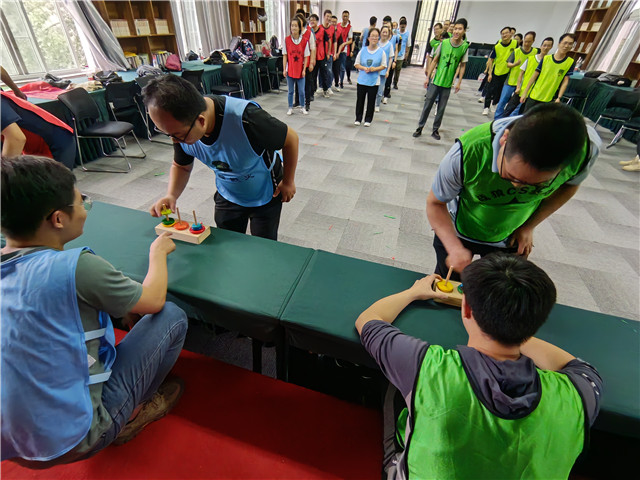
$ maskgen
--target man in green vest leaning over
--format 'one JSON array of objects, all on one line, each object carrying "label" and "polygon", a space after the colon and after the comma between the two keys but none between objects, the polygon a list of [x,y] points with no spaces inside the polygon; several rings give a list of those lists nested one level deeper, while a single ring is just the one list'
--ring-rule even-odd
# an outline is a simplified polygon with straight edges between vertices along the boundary
[{"label": "man in green vest leaning over", "polygon": [[[392,385],[385,398],[383,467],[387,479],[432,479],[525,478],[536,479],[567,478],[576,459],[584,447],[586,434],[598,414],[602,381],[594,367],[563,350],[533,336],[545,321],[555,302],[556,287],[543,270],[521,257],[496,253],[470,264],[463,272],[464,293],[461,310],[462,323],[468,335],[468,345],[449,350],[405,334],[391,324],[405,307],[417,300],[427,300],[445,294],[433,292],[432,286],[437,274],[419,280],[409,289],[377,301],[360,315],[355,324],[364,347],[375,360]],[[429,321],[428,308],[424,308],[425,322]]]},{"label": "man in green vest leaning over", "polygon": [[[432,137],[440,141],[439,130],[444,114],[458,65],[462,65],[458,81],[455,88],[455,93],[459,92],[468,57],[467,51],[469,44],[463,38],[468,22],[462,18],[455,21],[452,38],[443,40],[437,48],[433,58],[425,72],[426,76],[425,85],[428,89],[417,129],[412,137],[420,137],[434,103],[438,99],[437,113],[433,125]],[[430,83],[432,72],[437,68],[433,82]]]},{"label": "man in green vest leaning over", "polygon": [[450,266],[454,268],[453,279],[458,281],[460,272],[471,263],[474,254],[482,256],[493,251],[504,251],[528,257],[534,245],[533,232],[540,223],[567,202],[577,191],[581,182],[586,178],[598,155],[601,141],[594,129],[586,126],[584,119],[575,109],[558,102],[537,106],[524,116],[505,118],[477,126],[461,136],[445,156],[438,169],[427,199],[427,217],[435,234],[433,243],[437,258],[436,273],[445,276]]}]

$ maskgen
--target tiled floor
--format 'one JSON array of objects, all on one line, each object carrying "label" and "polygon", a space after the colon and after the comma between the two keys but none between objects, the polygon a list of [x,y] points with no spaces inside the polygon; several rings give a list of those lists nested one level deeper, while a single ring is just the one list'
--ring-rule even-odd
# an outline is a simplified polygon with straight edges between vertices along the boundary
[{"label": "tiled floor", "polygon": [[[435,259],[432,243],[433,235],[425,215],[425,200],[438,164],[455,139],[465,131],[487,120],[475,95],[477,82],[464,80],[461,93],[451,95],[441,131],[442,141],[429,138],[431,118],[421,139],[412,138],[423,103],[423,72],[417,68],[408,68],[402,71],[399,90],[392,90],[392,98],[375,117],[370,128],[353,126],[356,82],[328,99],[319,95],[311,105],[311,115],[304,116],[298,112],[288,118],[286,92],[264,95],[255,99],[261,106],[296,130],[300,138],[299,163],[296,178],[297,194],[292,202],[284,206],[279,233],[279,240],[426,273],[434,271]],[[635,154],[635,146],[624,140],[611,149],[603,151],[592,173],[572,200],[536,229],[534,251],[530,259],[546,270],[558,286],[558,302],[640,321],[639,293],[640,257],[640,174],[619,169],[618,161],[631,159]],[[98,200],[143,210],[165,193],[173,147],[143,142],[148,157],[143,160],[132,159],[133,171],[126,175],[76,172],[79,188]],[[214,174],[198,162],[186,190],[178,202],[183,212],[195,209],[205,222],[213,223]],[[605,145],[614,136],[610,131],[598,128]]]}]

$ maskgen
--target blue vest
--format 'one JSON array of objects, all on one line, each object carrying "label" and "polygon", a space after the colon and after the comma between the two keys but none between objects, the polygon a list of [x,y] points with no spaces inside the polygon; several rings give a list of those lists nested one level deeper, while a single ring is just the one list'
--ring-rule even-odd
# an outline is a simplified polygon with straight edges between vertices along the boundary
[{"label": "blue vest", "polygon": [[[200,141],[192,145],[181,144],[183,150],[188,154],[197,158],[216,173],[216,187],[218,191],[226,200],[245,207],[255,207],[264,205],[271,201],[274,191],[271,170],[276,163],[275,158],[269,169],[265,164],[261,152],[258,156],[253,149],[244,131],[242,117],[245,109],[249,103],[256,103],[232,97],[226,97],[224,117],[219,137],[213,145],[206,145]],[[227,164],[220,167],[221,162]]]},{"label": "blue vest", "polygon": [[[378,47],[374,53],[370,53],[367,47],[366,47],[360,51],[360,65],[364,67],[379,67],[382,63],[383,56],[384,52],[383,49]],[[361,85],[370,86],[374,86],[379,84],[379,72],[375,72],[367,73],[361,70],[358,73],[357,83]]]},{"label": "blue vest", "polygon": [[410,37],[410,33],[409,30],[405,30],[404,34],[403,32],[398,31],[398,35],[399,35],[402,41],[402,43],[398,53],[398,57],[403,57],[406,51],[407,44]]},{"label": "blue vest", "polygon": [[[388,67],[385,69],[379,72],[380,76],[385,76],[387,71],[391,66],[391,56],[392,52],[395,53],[395,43],[393,43],[390,39],[385,46],[379,46],[384,52],[387,58],[386,57]],[[381,82],[383,81],[381,78]]]},{"label": "blue vest", "polygon": [[[75,447],[88,433],[93,418],[93,410],[88,385],[107,381],[116,355],[114,331],[108,314],[100,312],[100,329],[85,333],[78,309],[75,278],[77,262],[83,247],[67,251],[43,250],[3,262],[1,270],[2,315],[1,330],[1,406],[2,412],[1,439],[2,459],[17,457],[31,460],[46,461],[59,457]],[[105,373],[90,376],[86,341],[100,338],[99,358],[104,364]]]}]

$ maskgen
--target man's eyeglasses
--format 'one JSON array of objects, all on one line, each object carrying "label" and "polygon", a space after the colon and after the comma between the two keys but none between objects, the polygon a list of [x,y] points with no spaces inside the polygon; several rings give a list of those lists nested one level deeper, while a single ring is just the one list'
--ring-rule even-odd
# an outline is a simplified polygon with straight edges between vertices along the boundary
[{"label": "man's eyeglasses", "polygon": [[[84,208],[87,212],[91,210],[92,209],[93,201],[91,197],[85,194],[81,194],[81,198],[82,204]],[[72,207],[76,205],[77,204],[69,204],[59,208],[54,209],[46,218],[46,220],[50,219],[53,214],[57,211],[60,210],[65,207]]]},{"label": "man's eyeglasses", "polygon": [[551,179],[546,181],[535,183],[524,182],[513,177],[507,172],[506,173],[507,176],[505,178],[504,168],[506,147],[506,143],[505,143],[502,154],[501,161],[499,169],[499,174],[501,178],[510,182],[519,184],[520,185],[538,187],[546,188],[553,184],[559,174],[561,170]]},{"label": "man's eyeglasses", "polygon": [[189,129],[183,138],[177,137],[179,136],[169,134],[157,128],[157,126],[154,126],[154,130],[157,132],[167,136],[174,139],[178,141],[178,142],[185,143],[196,121],[200,115],[199,113],[193,120],[190,125]]}]

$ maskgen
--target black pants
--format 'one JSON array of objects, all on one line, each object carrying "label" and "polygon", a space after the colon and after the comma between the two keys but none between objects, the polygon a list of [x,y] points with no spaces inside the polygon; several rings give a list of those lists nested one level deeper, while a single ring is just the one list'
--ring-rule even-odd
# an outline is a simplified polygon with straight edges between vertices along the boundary
[{"label": "black pants", "polygon": [[333,62],[332,67],[333,79],[335,87],[339,87],[340,85],[340,68],[341,70],[340,56],[335,56]]},{"label": "black pants", "polygon": [[[521,98],[519,94],[514,93],[508,102],[504,109],[503,118],[509,117],[517,108],[520,104],[520,100]],[[521,106],[519,114],[520,113],[522,113],[522,108]]]},{"label": "black pants", "polygon": [[546,103],[548,102],[543,102],[535,100],[529,97],[522,106],[519,113],[522,114],[529,110],[537,105]]},{"label": "black pants", "polygon": [[[517,252],[517,246],[511,247],[498,247],[471,242],[461,238],[459,238],[465,248],[471,251],[473,255],[480,255],[481,257],[494,252],[503,252],[512,254]],[[445,278],[448,272],[448,267],[446,264],[446,259],[448,254],[443,244],[436,234],[434,237],[433,244],[436,255],[436,267],[435,272]],[[460,277],[459,273],[454,271],[451,276],[451,279],[455,281],[460,281]]]},{"label": "black pants", "polygon": [[484,107],[488,109],[492,102],[495,107],[499,102],[503,86],[509,74],[508,73],[503,75],[493,75],[490,83],[488,83],[487,92],[485,96],[485,100]]},{"label": "black pants", "polygon": [[351,56],[347,56],[345,64],[346,75],[348,82],[351,82],[351,76],[350,78],[352,67],[353,69],[353,65],[355,58]]},{"label": "black pants", "polygon": [[311,71],[307,68],[305,75],[305,106],[307,110],[309,109],[311,98],[315,92],[316,88],[314,82],[314,74],[317,75],[316,70],[317,72],[315,65],[313,71]]},{"label": "black pants", "polygon": [[386,79],[385,84],[385,86],[383,96],[385,98],[391,98],[391,88],[393,76],[393,72],[390,72]]},{"label": "black pants", "polygon": [[282,207],[282,203],[281,196],[276,197],[266,204],[258,207],[244,207],[229,201],[216,192],[214,196],[215,206],[214,216],[216,225],[219,228],[233,231],[241,233],[246,233],[248,223],[251,219],[250,228],[252,235],[273,240],[277,240],[278,230]]},{"label": "black pants", "polygon": [[375,103],[378,87],[377,85],[369,86],[357,84],[357,91],[356,114],[356,121],[362,122],[365,99],[367,96],[367,106],[364,121],[370,123],[373,119]]}]

